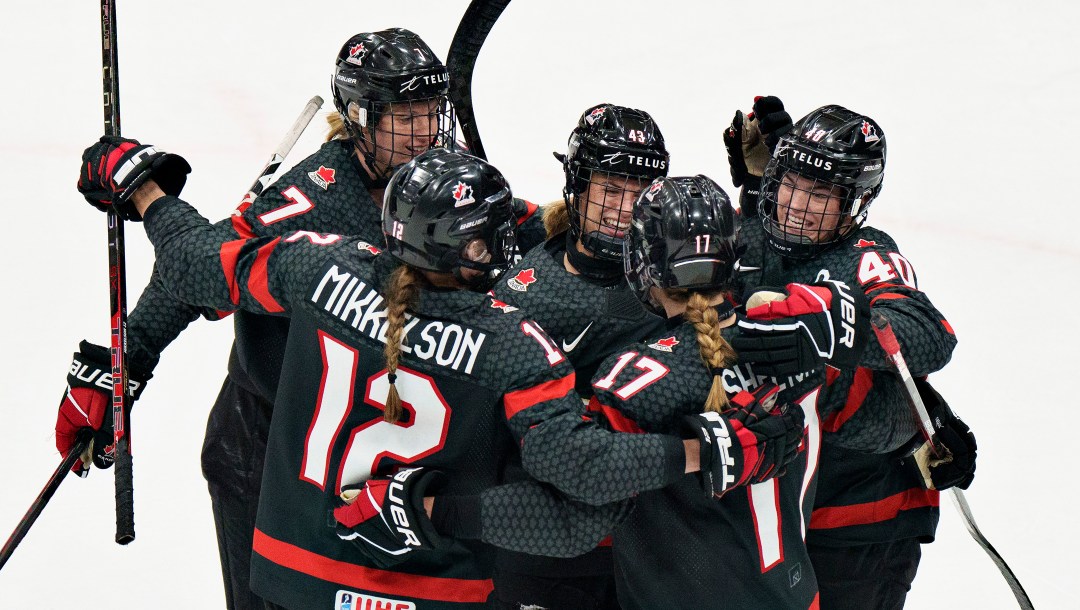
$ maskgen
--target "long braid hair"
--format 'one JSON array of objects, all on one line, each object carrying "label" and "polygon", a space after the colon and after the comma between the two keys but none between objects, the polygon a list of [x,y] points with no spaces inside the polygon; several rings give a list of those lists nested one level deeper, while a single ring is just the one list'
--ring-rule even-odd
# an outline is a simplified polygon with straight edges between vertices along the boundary
[{"label": "long braid hair", "polygon": [[693,324],[697,332],[697,340],[702,359],[713,375],[712,384],[704,406],[706,412],[723,412],[729,405],[727,394],[724,389],[719,372],[736,361],[736,353],[729,343],[722,337],[719,317],[716,308],[709,305],[710,297],[699,292],[694,292],[689,295],[684,316],[686,320]]},{"label": "long braid hair", "polygon": [[406,322],[405,315],[407,310],[415,305],[422,280],[418,272],[406,265],[401,265],[389,276],[385,287],[387,319],[386,341],[384,349],[385,362],[390,384],[384,411],[384,420],[393,423],[401,421],[403,410],[402,402],[396,386],[396,374],[401,353],[401,345],[403,330]]}]

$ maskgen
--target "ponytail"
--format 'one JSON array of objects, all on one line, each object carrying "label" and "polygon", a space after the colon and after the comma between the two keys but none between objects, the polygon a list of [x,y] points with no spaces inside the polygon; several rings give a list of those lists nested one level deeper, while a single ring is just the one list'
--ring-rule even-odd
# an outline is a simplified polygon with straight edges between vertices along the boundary
[{"label": "ponytail", "polygon": [[543,221],[547,238],[550,238],[569,229],[570,225],[570,220],[567,205],[564,200],[558,200],[549,203],[542,206],[543,214]]},{"label": "ponytail", "polygon": [[387,325],[384,353],[389,382],[389,392],[385,402],[384,421],[395,423],[401,421],[403,411],[402,402],[396,386],[396,374],[401,353],[401,346],[406,310],[413,306],[418,296],[420,278],[414,270],[406,265],[402,265],[395,270],[388,279],[384,293],[386,297]]},{"label": "ponytail", "polygon": [[709,304],[709,298],[696,291],[689,296],[685,317],[697,330],[697,340],[701,356],[706,366],[713,375],[712,384],[704,406],[706,412],[722,412],[729,404],[728,398],[723,386],[720,373],[722,369],[736,361],[736,355],[730,344],[722,337],[719,316],[716,309]]},{"label": "ponytail", "polygon": [[346,131],[343,118],[340,113],[335,111],[330,113],[325,117],[328,125],[328,132],[326,137],[326,141],[330,141],[336,139],[347,139],[348,135]]}]

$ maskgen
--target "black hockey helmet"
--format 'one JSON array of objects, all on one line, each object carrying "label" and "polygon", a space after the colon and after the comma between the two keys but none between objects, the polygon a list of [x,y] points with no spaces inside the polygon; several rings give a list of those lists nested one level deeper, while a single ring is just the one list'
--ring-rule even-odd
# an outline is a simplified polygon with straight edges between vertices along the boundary
[{"label": "black hockey helmet", "polygon": [[642,192],[634,208],[633,219],[624,244],[624,272],[629,283],[640,300],[647,305],[651,303],[650,288],[697,290],[716,290],[729,286],[735,274],[737,221],[729,197],[714,181],[702,174],[692,177],[658,178]]},{"label": "black hockey helmet", "polygon": [[[401,167],[392,177],[383,197],[382,219],[387,251],[397,259],[417,269],[452,274],[471,288],[487,290],[500,272],[508,269],[516,249],[516,224],[512,210],[512,191],[499,170],[480,158],[442,148],[432,148]],[[461,268],[483,271],[483,279],[470,281],[462,277]],[[476,256],[486,251],[489,256]]]},{"label": "black hockey helmet", "polygon": [[[448,100],[449,76],[444,64],[418,35],[406,29],[395,28],[371,33],[361,33],[353,36],[344,44],[338,54],[331,86],[335,106],[343,119],[345,128],[353,143],[363,154],[376,179],[384,179],[413,155],[392,154],[393,137],[409,140],[408,147],[425,149],[453,141],[455,125],[452,106]],[[386,113],[392,113],[396,119],[391,121],[388,128],[378,129],[380,121]],[[384,153],[390,160],[377,161],[376,154],[381,148]]]},{"label": "black hockey helmet", "polygon": [[781,138],[765,171],[762,182],[760,211],[770,246],[784,257],[796,259],[810,258],[840,242],[865,222],[869,206],[881,190],[886,156],[885,134],[873,119],[836,105],[829,105],[815,110],[798,121],[790,131]]},{"label": "black hockey helmet", "polygon": [[[570,235],[597,257],[616,260],[622,256],[623,237],[629,217],[628,207],[644,187],[655,178],[667,175],[669,159],[662,134],[652,117],[645,111],[605,103],[591,107],[582,114],[576,127],[570,135],[567,154],[555,156],[562,162],[565,176],[564,196],[570,221]],[[590,202],[590,182],[602,185],[594,189],[599,200]]]}]

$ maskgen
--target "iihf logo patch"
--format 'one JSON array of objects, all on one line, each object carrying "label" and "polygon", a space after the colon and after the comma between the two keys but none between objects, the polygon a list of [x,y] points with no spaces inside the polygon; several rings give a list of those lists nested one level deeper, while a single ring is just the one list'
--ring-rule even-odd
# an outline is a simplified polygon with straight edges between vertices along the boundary
[{"label": "iihf logo patch", "polygon": [[491,300],[491,307],[497,309],[501,309],[505,313],[510,313],[519,309],[506,303],[492,297]]},{"label": "iihf logo patch", "polygon": [[459,181],[452,192],[452,195],[455,201],[454,207],[456,208],[465,206],[475,202],[473,196],[473,190],[471,186]]},{"label": "iihf logo patch", "polygon": [[380,249],[366,242],[361,241],[357,243],[358,250],[366,251],[373,255],[378,255],[382,252]]},{"label": "iihf logo patch", "polygon": [[528,287],[536,281],[533,268],[529,268],[518,272],[514,277],[507,280],[508,287],[516,291],[523,292],[527,291]]},{"label": "iihf logo patch", "polygon": [[335,177],[336,171],[333,169],[320,166],[318,170],[310,172],[307,174],[310,180],[323,189],[324,191],[327,190],[329,185],[335,183]]},{"label": "iihf logo patch", "polygon": [[870,122],[863,120],[860,130],[864,137],[864,142],[872,142],[880,140],[875,127]]},{"label": "iihf logo patch", "polygon": [[875,241],[869,241],[861,238],[856,242],[855,247],[859,248],[872,247],[877,245]]},{"label": "iihf logo patch", "polygon": [[347,63],[352,63],[357,65],[361,65],[364,58],[366,57],[367,51],[363,43],[358,43],[358,44],[351,46],[348,51],[349,55],[346,59]]},{"label": "iihf logo patch", "polygon": [[592,125],[598,120],[603,117],[607,108],[606,106],[603,106],[593,109],[589,114],[585,116],[585,120],[588,125]]},{"label": "iihf logo patch", "polygon": [[646,199],[650,201],[653,201],[655,197],[663,187],[663,183],[658,180],[652,183],[649,187],[645,195]]},{"label": "iihf logo patch", "polygon": [[680,342],[673,336],[667,338],[661,339],[652,344],[649,344],[649,347],[656,350],[666,352],[672,352],[672,348]]}]

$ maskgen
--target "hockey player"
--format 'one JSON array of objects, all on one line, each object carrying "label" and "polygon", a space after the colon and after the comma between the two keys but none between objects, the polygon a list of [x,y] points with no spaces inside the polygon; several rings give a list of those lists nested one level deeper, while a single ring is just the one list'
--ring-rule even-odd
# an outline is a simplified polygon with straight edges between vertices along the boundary
[{"label": "hockey player", "polygon": [[[702,176],[660,179],[653,182],[638,200],[625,244],[625,274],[641,302],[668,320],[666,327],[647,340],[626,347],[606,359],[591,382],[596,392],[589,409],[603,412],[613,427],[626,432],[670,432],[688,425],[707,442],[721,442],[726,430],[717,438],[707,438],[718,429],[708,419],[732,408],[728,393],[737,404],[749,389],[757,396],[774,395],[805,414],[805,434],[797,457],[779,478],[733,489],[723,480],[705,481],[707,492],[691,475],[665,488],[640,494],[628,519],[615,530],[613,544],[619,604],[625,609],[730,607],[805,610],[816,607],[817,588],[803,539],[814,496],[821,433],[818,403],[824,379],[824,353],[829,364],[856,363],[869,331],[868,306],[844,286],[824,282],[815,286],[790,284],[791,297],[782,302],[748,307],[742,326],[758,327],[763,319],[773,327],[800,327],[808,345],[818,346],[801,361],[788,359],[780,388],[755,376],[752,359],[771,356],[752,349],[742,350],[732,295],[735,274],[737,219],[726,193],[710,179]],[[850,344],[829,337],[841,338],[844,323],[853,329]],[[753,334],[748,349],[761,343],[759,334]],[[850,305],[850,319],[838,315],[845,305]],[[784,352],[771,357],[789,357],[795,352]],[[707,414],[697,415],[703,404]]]},{"label": "hockey player", "polygon": [[[546,206],[545,221],[551,236],[543,246],[533,249],[494,286],[494,297],[510,306],[520,308],[544,329],[569,359],[577,374],[577,391],[585,398],[592,394],[589,382],[599,363],[617,348],[645,337],[662,324],[662,319],[646,311],[626,285],[622,269],[622,243],[630,221],[633,204],[642,189],[656,177],[667,175],[669,157],[662,134],[653,118],[644,111],[605,103],[592,106],[583,113],[570,136],[566,155],[556,155],[564,169],[563,206]],[[610,545],[606,543],[594,552],[567,561],[505,552],[495,577],[497,607],[511,609],[532,605],[548,608],[610,608],[615,604]]]},{"label": "hockey player", "polygon": [[[838,106],[826,106],[813,111],[788,130],[791,121],[777,97],[758,98],[749,121],[739,111],[725,137],[734,183],[743,188],[740,240],[746,249],[740,260],[745,287],[833,279],[863,290],[875,311],[883,312],[891,320],[913,374],[920,377],[944,367],[957,341],[947,321],[918,287],[913,267],[888,234],[864,224],[870,204],[880,194],[886,159],[885,135],[875,120]],[[888,410],[899,414],[906,404],[903,392],[874,339],[855,368],[844,370],[830,383],[827,409],[836,409],[823,423],[824,439],[819,490],[806,540],[820,585],[822,610],[902,608],[921,556],[920,543],[932,541],[938,520],[938,489],[969,484],[974,470],[975,441],[969,430],[924,383],[924,397],[943,429],[953,461],[919,472],[908,457],[916,430],[911,416],[882,417]],[[866,439],[875,439],[883,445],[875,449]],[[936,489],[924,487],[924,476]],[[760,196],[754,193],[760,180]]]},{"label": "hockey player", "polygon": [[[453,141],[453,111],[447,99],[448,75],[442,62],[418,35],[402,28],[355,35],[344,43],[337,57],[331,87],[337,113],[330,115],[331,133],[319,150],[299,163],[256,199],[245,198],[233,215],[217,225],[237,241],[254,236],[282,235],[300,229],[354,235],[380,248],[383,242],[380,213],[383,190],[392,171],[429,147]],[[201,463],[211,496],[228,608],[245,609],[263,607],[248,586],[249,559],[267,435],[288,327],[286,320],[239,310],[234,317],[236,339],[229,359],[228,374],[209,416]],[[179,302],[166,291],[155,273],[128,319],[128,362],[133,383],[141,393],[164,348],[203,310]],[[83,342],[72,366],[86,367],[81,375],[68,375],[69,388],[62,401],[57,426],[57,448],[64,454],[74,441],[73,429],[98,423],[86,421],[87,405],[109,400],[104,390],[89,383],[110,370],[107,349]],[[95,441],[94,460],[100,467],[112,464],[106,448],[112,441],[109,421]],[[223,256],[235,252],[232,246],[223,249]],[[216,318],[220,313],[210,310],[205,315]],[[76,465],[85,474],[86,464]]]},{"label": "hockey player", "polygon": [[[344,603],[426,608],[480,607],[490,591],[491,554],[484,545],[440,538],[420,507],[426,491],[441,486],[443,495],[475,494],[495,485],[505,462],[520,450],[520,463],[530,474],[581,501],[599,505],[665,485],[705,463],[746,480],[761,480],[781,470],[789,457],[790,431],[803,425],[796,413],[766,413],[751,399],[746,406],[755,416],[727,451],[735,455],[736,465],[722,464],[718,447],[669,435],[629,435],[606,432],[590,422],[574,392],[574,372],[540,327],[482,293],[513,255],[514,219],[509,188],[496,169],[479,159],[444,149],[431,149],[395,173],[383,205],[383,228],[389,255],[380,257],[366,241],[300,230],[283,238],[249,238],[237,244],[236,257],[223,258],[220,252],[229,239],[180,200],[165,195],[151,177],[167,155],[117,138],[104,138],[85,152],[88,174],[81,191],[96,204],[123,207],[125,215],[144,218],[165,285],[179,297],[207,306],[290,315],[290,331],[270,434],[252,556],[252,589],[272,602],[294,608],[341,607]],[[338,506],[338,494],[357,484],[362,492],[346,507]],[[403,555],[406,560],[388,570],[389,558]],[[499,505],[480,513],[498,520]],[[619,465],[631,458],[638,467],[630,471]]]}]

